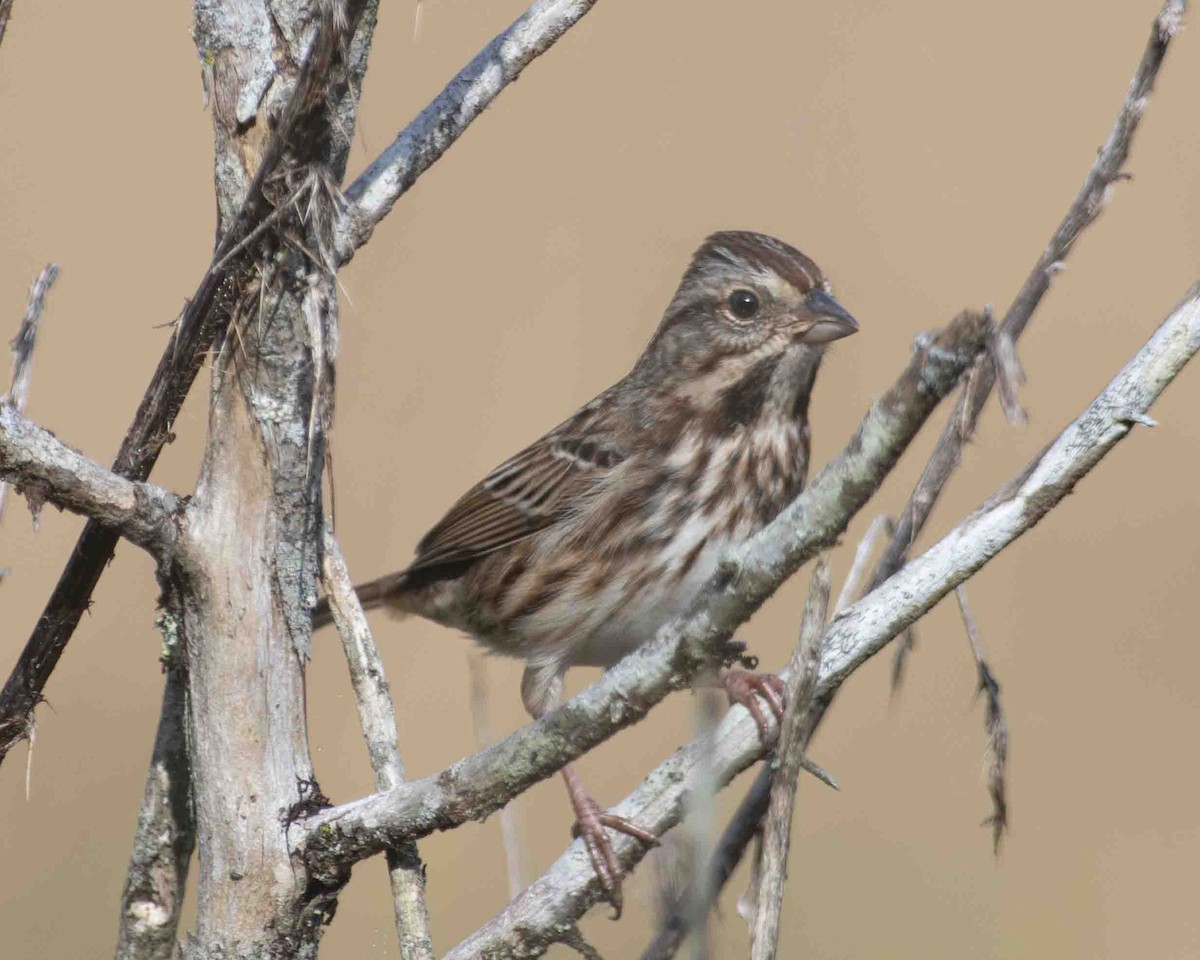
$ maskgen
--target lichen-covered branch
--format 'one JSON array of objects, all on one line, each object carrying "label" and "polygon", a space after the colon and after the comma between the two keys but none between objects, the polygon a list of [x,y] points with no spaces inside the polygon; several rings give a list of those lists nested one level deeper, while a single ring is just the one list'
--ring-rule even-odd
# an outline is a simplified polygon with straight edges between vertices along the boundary
[{"label": "lichen-covered branch", "polygon": [[375,227],[422,173],[437,161],[509,84],[516,80],[528,64],[545,52],[595,5],[596,0],[537,0],[524,14],[476,55],[344,192],[348,203],[336,228],[335,245],[339,260],[346,263],[369,238]]},{"label": "lichen-covered branch", "polygon": [[170,549],[176,538],[175,518],[181,503],[174,494],[148,483],[135,483],[123,478],[61,442],[49,432],[25,419],[9,404],[0,402],[0,476],[24,494],[35,512],[46,502],[85,516],[160,557]]},{"label": "lichen-covered branch", "polygon": [[[908,563],[900,572],[831,621],[824,637],[821,674],[813,699],[827,703],[837,688],[863,663],[886,645],[904,626],[915,621],[1051,510],[1136,424],[1145,422],[1150,405],[1200,348],[1200,287],[1197,283],[1143,347],[1087,409],[1011,482],[926,552]],[[490,960],[525,960],[542,955],[603,894],[581,842],[576,841],[541,877],[491,921],[454,948],[443,960],[459,960],[487,955]],[[678,823],[700,759],[701,744],[692,743],[661,764],[613,811],[660,835]],[[710,762],[720,783],[725,783],[763,754],[757,728],[746,711],[735,707],[717,730]],[[614,842],[622,864],[630,870],[647,852],[641,844],[619,836]],[[695,613],[679,639],[681,644],[707,631]],[[745,563],[758,569],[757,555],[778,549],[759,537]],[[770,528],[773,541],[784,531]]]},{"label": "lichen-covered branch", "polygon": [[652,705],[722,658],[728,638],[801,564],[834,541],[877,488],[942,397],[948,393],[985,343],[991,328],[981,314],[963,313],[935,338],[921,338],[915,354],[896,383],[872,405],[848,446],[770,526],[727,558],[694,611],[664,628],[657,637],[607,672],[606,676],[556,711],[485,751],[456,763],[442,773],[321,812],[308,819],[303,853],[315,875],[321,876],[396,843],[487,816],[516,795],[643,716]]},{"label": "lichen-covered branch", "polygon": [[[342,641],[363,732],[375,777],[375,789],[386,790],[404,783],[404,769],[398,746],[395,713],[381,658],[339,546],[331,530],[326,528],[323,579],[334,623]],[[410,842],[386,851],[401,960],[432,960],[433,953],[425,897],[425,872],[415,844]]]}]

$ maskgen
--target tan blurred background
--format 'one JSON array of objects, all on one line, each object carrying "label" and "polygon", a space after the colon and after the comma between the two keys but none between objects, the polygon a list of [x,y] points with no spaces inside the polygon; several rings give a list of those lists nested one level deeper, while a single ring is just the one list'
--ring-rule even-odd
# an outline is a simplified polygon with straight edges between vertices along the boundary
[{"label": "tan blurred background", "polygon": [[[604,0],[481,119],[398,207],[347,272],[335,440],[339,530],[354,573],[362,579],[404,565],[417,538],[465,486],[626,371],[654,326],[695,243],[716,227],[764,229],[799,245],[823,264],[863,331],[830,353],[814,401],[816,463],[836,452],[866,406],[903,364],[912,337],[969,304],[1006,306],[1077,189],[1124,92],[1159,2],[811,3]],[[1191,958],[1200,945],[1200,821],[1194,736],[1200,727],[1199,562],[1200,368],[1187,370],[1155,410],[1159,428],[1136,431],[1058,511],[976,577],[970,592],[1011,721],[1012,833],[997,860],[979,822],[987,813],[982,707],[971,700],[975,674],[955,609],[943,604],[925,622],[904,690],[889,698],[886,656],[855,675],[812,748],[843,785],[839,794],[807,781],[800,792],[782,957]],[[18,2],[0,54],[0,337],[15,332],[30,278],[50,259],[62,263],[35,358],[30,416],[98,460],[111,459],[180,307],[207,263],[212,237],[211,144],[186,4]],[[47,693],[26,798],[23,748],[0,771],[0,952],[7,958],[107,956],[161,689],[151,563],[123,545]],[[1172,50],[1128,168],[1136,175],[1081,243],[1022,344],[1029,426],[1015,430],[991,409],[932,526],[940,533],[1015,471],[1093,397],[1200,273],[1200,51],[1191,27]],[[461,65],[523,9],[523,1],[425,0],[416,40],[413,1],[384,3],[351,173],[383,147]],[[427,775],[473,749],[465,640],[430,625],[376,621],[401,721],[401,745],[410,776]],[[496,819],[424,841],[435,943],[445,951],[507,900]],[[46,509],[39,534],[16,499],[2,529],[0,668],[6,675],[79,531],[80,520]],[[340,656],[324,637],[309,678],[313,743],[321,786],[338,801],[369,791],[371,781]],[[691,733],[691,697],[678,694],[635,732],[610,741],[582,764],[601,802],[614,802]],[[330,958],[396,955],[382,863],[359,867],[325,943]],[[527,876],[546,867],[568,840],[569,812],[560,784],[549,781],[519,800]],[[584,929],[607,957],[633,956],[651,931],[654,886],[648,869],[630,883],[628,916],[616,925],[594,910]],[[781,663],[794,639],[805,585],[797,579],[742,634],[769,666]],[[190,489],[205,423],[203,391],[196,391],[154,479],[181,491]],[[522,724],[516,663],[490,659],[491,713],[501,733]],[[932,440],[927,434],[871,510],[897,510]],[[726,896],[713,956],[744,956],[745,927]]]}]

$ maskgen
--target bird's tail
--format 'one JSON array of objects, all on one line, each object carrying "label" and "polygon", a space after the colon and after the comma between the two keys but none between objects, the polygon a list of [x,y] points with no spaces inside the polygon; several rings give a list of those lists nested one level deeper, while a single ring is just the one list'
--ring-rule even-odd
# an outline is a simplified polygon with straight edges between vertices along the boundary
[{"label": "bird's tail", "polygon": [[[407,572],[399,572],[386,575],[355,587],[355,591],[364,610],[376,608],[386,603],[388,599],[399,593],[408,580]],[[318,629],[331,623],[333,619],[328,597],[322,597],[313,609],[313,630]]]}]

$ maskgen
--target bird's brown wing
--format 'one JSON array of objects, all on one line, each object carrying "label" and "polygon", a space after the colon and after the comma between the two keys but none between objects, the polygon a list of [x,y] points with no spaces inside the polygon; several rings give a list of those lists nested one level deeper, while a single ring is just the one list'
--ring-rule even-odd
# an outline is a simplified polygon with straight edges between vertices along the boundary
[{"label": "bird's brown wing", "polygon": [[605,418],[590,404],[569,420],[496,468],[462,497],[419,543],[410,572],[473,559],[503,548],[556,523],[582,502],[625,458],[626,453],[603,427]]}]

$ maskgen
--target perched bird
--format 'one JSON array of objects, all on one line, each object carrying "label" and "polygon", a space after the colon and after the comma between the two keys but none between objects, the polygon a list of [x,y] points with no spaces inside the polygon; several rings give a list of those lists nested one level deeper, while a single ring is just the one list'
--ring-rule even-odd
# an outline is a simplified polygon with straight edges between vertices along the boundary
[{"label": "perched bird", "polygon": [[[808,401],[826,343],[856,332],[856,320],[834,300],[820,268],[801,252],[775,238],[751,232],[718,232],[697,249],[654,335],[629,374],[541,438],[499,466],[460,498],[420,542],[410,567],[356,588],[365,607],[385,606],[465,631],[497,652],[526,660],[520,694],[530,715],[540,718],[560,703],[565,670],[574,665],[611,666],[689,606],[715,570],[723,551],[755,534],[802,491],[809,461]],[[597,807],[569,764],[562,771],[592,864],[619,914],[621,871],[605,826],[654,843],[654,835]],[[765,732],[765,718],[754,697],[760,694],[780,716],[782,687],[775,677],[728,670],[724,679],[731,698],[746,703]],[[328,606],[318,606],[315,624],[328,622]]]}]

